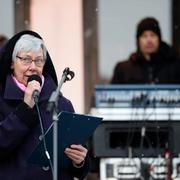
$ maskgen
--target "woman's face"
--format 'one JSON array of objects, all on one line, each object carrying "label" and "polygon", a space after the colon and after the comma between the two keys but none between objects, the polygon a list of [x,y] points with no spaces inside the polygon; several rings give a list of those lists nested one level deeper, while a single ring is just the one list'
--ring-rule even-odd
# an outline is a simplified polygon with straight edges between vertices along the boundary
[{"label": "woman's face", "polygon": [[27,86],[27,81],[30,75],[35,74],[41,76],[42,74],[43,69],[45,61],[44,60],[43,51],[41,48],[39,51],[35,52],[19,52],[16,57],[16,60],[12,62],[11,69],[13,70],[13,74],[18,81],[26,86]]}]

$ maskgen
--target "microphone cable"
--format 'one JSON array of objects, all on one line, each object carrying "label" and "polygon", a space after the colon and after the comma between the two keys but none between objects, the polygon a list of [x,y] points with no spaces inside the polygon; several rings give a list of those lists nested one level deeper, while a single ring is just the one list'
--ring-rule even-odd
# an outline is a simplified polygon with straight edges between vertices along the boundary
[{"label": "microphone cable", "polygon": [[54,176],[54,173],[52,172],[54,172],[51,158],[47,149],[47,147],[46,143],[44,130],[42,122],[42,120],[39,108],[37,101],[35,101],[35,104],[37,111],[40,124],[41,131],[42,135],[41,136],[39,136],[43,138],[39,139],[43,141],[43,145],[45,152],[45,154],[49,162],[51,170],[52,176]]}]

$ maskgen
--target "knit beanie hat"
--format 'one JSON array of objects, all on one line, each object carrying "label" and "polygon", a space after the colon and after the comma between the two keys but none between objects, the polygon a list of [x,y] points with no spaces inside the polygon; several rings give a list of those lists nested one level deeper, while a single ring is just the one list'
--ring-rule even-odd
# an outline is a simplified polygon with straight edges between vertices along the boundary
[{"label": "knit beanie hat", "polygon": [[138,40],[139,36],[141,36],[144,31],[149,30],[150,30],[157,34],[161,42],[161,33],[158,21],[154,18],[152,17],[148,17],[146,18],[142,20],[141,20],[137,26],[137,32],[136,37]]}]

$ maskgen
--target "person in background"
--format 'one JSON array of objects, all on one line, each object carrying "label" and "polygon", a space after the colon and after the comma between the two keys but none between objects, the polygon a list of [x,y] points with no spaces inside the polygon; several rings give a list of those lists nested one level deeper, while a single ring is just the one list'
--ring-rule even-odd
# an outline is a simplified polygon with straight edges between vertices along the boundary
[{"label": "person in background", "polygon": [[180,61],[178,56],[176,52],[166,43],[162,41],[161,32],[158,21],[152,17],[147,17],[142,19],[137,26],[136,38],[137,42],[137,48],[136,52],[131,54],[128,60],[122,62],[118,62],[115,67],[111,81],[111,84],[176,84],[180,83]]},{"label": "person in background", "polygon": [[8,39],[5,35],[1,34],[0,35],[0,54],[3,50],[3,48],[8,40]]},{"label": "person in background", "polygon": [[[42,39],[36,32],[27,30],[18,33],[11,38],[7,43],[0,59],[0,137],[0,179],[9,180],[32,180],[36,179],[47,180],[52,180],[52,169],[38,165],[28,163],[28,159],[39,143],[39,137],[41,133],[40,123],[36,106],[32,95],[35,90],[39,91],[39,99],[38,104],[42,120],[43,130],[44,128],[45,133],[52,123],[52,114],[46,111],[46,105],[51,94],[57,87],[57,78],[53,64]],[[83,145],[73,144],[71,146],[66,148],[64,152],[70,159],[72,162],[68,168],[59,168],[59,180],[72,180],[76,177],[82,180],[87,174],[89,165],[88,156],[88,151]],[[65,111],[74,112],[74,109],[71,103],[71,101],[60,95],[58,103],[58,112]],[[42,85],[40,85],[40,81],[35,80],[27,81],[33,75],[37,76],[41,79]]]},{"label": "person in background", "polygon": [[0,48],[5,45],[8,40],[8,39],[5,35],[1,34],[0,35]]}]

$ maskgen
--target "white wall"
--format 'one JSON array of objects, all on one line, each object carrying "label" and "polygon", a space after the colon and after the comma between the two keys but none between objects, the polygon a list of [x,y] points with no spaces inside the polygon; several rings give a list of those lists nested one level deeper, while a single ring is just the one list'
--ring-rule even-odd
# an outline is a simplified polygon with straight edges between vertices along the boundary
[{"label": "white wall", "polygon": [[14,0],[0,0],[0,25],[1,23],[0,28],[0,34],[3,34],[10,38],[13,34],[14,36]]},{"label": "white wall", "polygon": [[72,81],[64,83],[62,90],[63,95],[64,95],[71,100],[75,108],[76,112],[84,113],[84,86],[83,63],[83,43],[82,16],[82,4],[81,0],[31,0],[31,29],[37,31],[44,38],[48,51],[49,51],[55,65],[55,66],[59,80],[65,67],[70,67],[75,73],[75,77]]},{"label": "white wall", "polygon": [[159,21],[162,32],[162,39],[171,44],[172,41],[171,36],[171,0],[99,0],[98,7],[98,11],[99,35],[98,33],[99,39],[98,38],[99,46],[98,44],[99,52],[99,70],[100,76],[107,79],[111,78],[115,64],[121,60],[127,59],[132,52],[136,50],[136,37],[135,39],[136,31],[136,24],[143,18],[147,16],[152,16],[156,17]]}]

